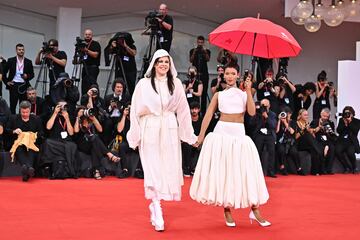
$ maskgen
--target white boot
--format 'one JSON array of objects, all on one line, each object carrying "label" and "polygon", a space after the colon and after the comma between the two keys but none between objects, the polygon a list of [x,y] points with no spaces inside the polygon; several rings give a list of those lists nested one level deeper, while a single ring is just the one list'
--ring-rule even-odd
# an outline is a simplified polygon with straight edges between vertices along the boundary
[{"label": "white boot", "polygon": [[164,231],[164,222],[162,210],[160,201],[156,200],[154,201],[153,199],[153,207],[155,215],[155,230],[158,231]]},{"label": "white boot", "polygon": [[150,212],[150,221],[153,227],[154,226],[155,226],[156,217],[155,216],[155,211],[153,202],[151,202],[149,206]]}]

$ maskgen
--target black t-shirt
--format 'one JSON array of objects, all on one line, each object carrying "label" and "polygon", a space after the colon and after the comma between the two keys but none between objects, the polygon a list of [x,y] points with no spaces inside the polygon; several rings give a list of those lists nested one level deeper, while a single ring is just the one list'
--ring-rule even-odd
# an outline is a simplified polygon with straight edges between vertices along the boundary
[{"label": "black t-shirt", "polygon": [[[57,116],[54,122],[53,126],[51,130],[49,130],[49,138],[57,140],[59,140],[63,139],[61,135],[61,132],[67,132],[67,128],[67,125],[65,120],[64,117],[60,116]],[[68,137],[67,136],[66,140],[70,140],[70,135],[69,137],[68,133],[67,133]]]},{"label": "black t-shirt", "polygon": [[[118,55],[118,60],[120,60],[121,59],[125,73],[128,72],[136,72],[137,70],[136,64],[135,57],[131,55],[125,50],[121,50]],[[118,61],[116,61],[116,70],[114,71],[118,71],[122,77],[122,72],[120,62]],[[136,47],[133,43],[132,45],[128,45],[130,48],[136,50]]]},{"label": "black t-shirt", "polygon": [[202,118],[200,115],[197,121],[192,121],[192,125],[194,130],[194,133],[197,137],[200,133],[202,121]]},{"label": "black t-shirt", "polygon": [[99,66],[100,64],[101,51],[101,47],[99,43],[96,41],[92,40],[88,46],[88,49],[92,51],[97,52],[99,53],[97,58],[93,58],[90,56],[86,54],[85,53],[84,60],[85,64],[88,66],[93,66],[91,65]]},{"label": "black t-shirt", "polygon": [[[212,80],[211,83],[211,88],[216,86],[217,84],[218,79],[216,78]],[[224,89],[221,84],[222,83],[220,83],[216,90],[216,92],[223,91]]]},{"label": "black t-shirt", "polygon": [[173,37],[172,38],[173,33],[173,26],[174,28],[173,22],[173,18],[171,16],[167,15],[163,18],[163,21],[171,25],[172,27],[170,30],[165,29],[162,25],[163,24],[159,23],[159,28],[161,32],[165,42],[171,42]]},{"label": "black t-shirt", "polygon": [[[197,92],[200,84],[202,84],[202,81],[198,80],[196,80],[192,81],[188,79],[188,80],[183,81],[184,86],[185,84],[186,89],[190,83],[191,82],[193,82],[193,91],[196,92]],[[196,102],[200,103],[200,97],[194,95],[189,92],[187,92],[185,93],[189,104],[192,102],[198,101]]]},{"label": "black t-shirt", "polygon": [[[197,68],[198,73],[205,75],[205,76],[201,77],[201,75],[200,74],[200,79],[206,79],[206,78],[206,75],[208,80],[208,70],[207,61],[205,57],[205,53],[203,49],[194,48],[192,49],[191,49],[189,53],[190,57],[194,54],[194,58],[192,64],[194,66]],[[210,58],[211,53],[210,50],[206,49],[206,51]],[[195,50],[195,54],[194,52]]]},{"label": "black t-shirt", "polygon": [[294,103],[293,94],[290,87],[287,85],[284,86],[285,90],[285,94],[283,98],[281,99],[279,98],[280,111],[281,110],[286,106],[289,107],[293,112],[294,110]]},{"label": "black t-shirt", "polygon": [[[61,66],[55,62],[50,63],[50,61],[47,61],[47,65],[49,68],[50,69],[49,74],[50,79],[52,79],[54,76],[55,74],[55,79],[57,79],[60,73],[65,72],[65,67]],[[67,60],[67,56],[65,52],[63,51],[57,51],[53,56],[61,60],[65,59],[66,60]]]},{"label": "black t-shirt", "polygon": [[[291,134],[289,130],[285,127],[285,125],[281,123],[279,131],[277,134],[277,142],[281,144],[289,143],[292,140],[294,140],[294,134]],[[289,127],[292,127],[290,128],[295,129],[296,125],[295,127],[296,123],[294,121],[290,120],[289,123]]]}]

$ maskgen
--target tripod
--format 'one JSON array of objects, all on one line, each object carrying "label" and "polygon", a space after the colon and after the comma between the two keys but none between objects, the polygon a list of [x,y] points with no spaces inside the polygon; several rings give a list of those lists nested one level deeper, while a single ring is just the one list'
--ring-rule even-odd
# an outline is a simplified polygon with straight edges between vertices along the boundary
[{"label": "tripod", "polygon": [[82,77],[82,69],[84,68],[80,67],[83,65],[85,70],[86,75],[88,75],[88,72],[86,64],[84,62],[84,54],[80,51],[77,49],[76,48],[75,53],[73,59],[73,64],[74,66],[72,72],[71,78],[74,82],[74,84],[77,88],[78,87],[80,82],[80,78]]},{"label": "tripod", "polygon": [[[161,43],[159,37],[159,30],[158,30],[156,25],[154,26],[150,26],[141,34],[144,35],[150,35],[149,40],[149,42],[144,55],[143,60],[142,66],[140,72],[138,79],[139,80],[144,77],[145,74],[150,62],[153,55],[157,48],[162,48]],[[151,30],[150,31],[150,32],[147,31]]]},{"label": "tripod", "polygon": [[35,85],[35,89],[37,89],[38,85],[41,84],[42,84],[42,98],[44,98],[47,92],[47,87],[48,79],[47,81],[48,74],[48,70],[52,72],[54,78],[56,80],[54,70],[53,72],[54,67],[52,63],[53,62],[50,62],[50,66],[47,66],[46,58],[44,55],[41,60],[40,70],[39,71],[37,79]]},{"label": "tripod", "polygon": [[113,75],[115,71],[116,63],[119,63],[120,65],[121,72],[125,83],[126,94],[130,95],[129,94],[128,84],[124,69],[122,61],[118,53],[114,53],[116,54],[113,54],[110,60],[112,62],[111,67],[108,78],[104,95],[104,98],[108,93],[108,91],[111,86],[113,82]]}]

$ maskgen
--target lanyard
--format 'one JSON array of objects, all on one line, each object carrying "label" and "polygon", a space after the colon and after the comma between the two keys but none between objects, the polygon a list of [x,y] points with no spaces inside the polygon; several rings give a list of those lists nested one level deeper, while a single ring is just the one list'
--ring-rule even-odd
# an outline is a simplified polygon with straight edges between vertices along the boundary
[{"label": "lanyard", "polygon": [[59,122],[61,126],[64,131],[66,130],[66,119],[63,125],[63,123],[62,123],[60,118],[59,117]]},{"label": "lanyard", "polygon": [[17,69],[19,72],[23,71],[24,65],[24,60],[23,58],[21,62],[17,56]]},{"label": "lanyard", "polygon": [[89,49],[90,46],[93,40],[92,40],[88,43],[87,48]]},{"label": "lanyard", "polygon": [[36,116],[37,107],[36,103],[32,104],[32,111]]}]

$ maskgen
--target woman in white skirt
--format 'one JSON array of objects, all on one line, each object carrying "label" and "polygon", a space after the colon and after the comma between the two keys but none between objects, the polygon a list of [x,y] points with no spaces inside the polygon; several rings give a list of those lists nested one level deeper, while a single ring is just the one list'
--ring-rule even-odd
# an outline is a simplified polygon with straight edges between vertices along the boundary
[{"label": "woman in white skirt", "polygon": [[177,78],[177,73],[172,59],[166,50],[157,50],[154,54],[144,78],[137,83],[132,99],[130,114],[130,128],[127,134],[127,139],[130,147],[134,149],[138,147],[142,165],[144,172],[144,178],[145,198],[153,201],[149,204],[150,214],[150,220],[156,231],[164,231],[164,221],[160,202],[161,200],[174,201],[180,201],[181,197],[181,187],[183,184],[181,146],[180,140],[194,145],[197,141],[192,125],[190,111],[186,97],[184,92],[182,82]]},{"label": "woman in white skirt", "polygon": [[[251,138],[245,135],[244,122],[244,115],[247,110],[249,115],[254,116],[256,112],[251,90],[251,82],[248,78],[244,84],[244,91],[237,87],[236,81],[239,76],[239,69],[238,65],[226,65],[224,76],[228,88],[215,94],[212,99],[202,123],[201,130],[197,143],[203,143],[201,151],[193,178],[190,190],[190,195],[192,199],[204,204],[224,207],[225,224],[230,227],[235,227],[236,225],[231,215],[230,208],[243,208],[252,207],[249,216],[251,223],[254,219],[262,226],[267,226],[272,225],[260,216],[259,205],[266,203],[269,197],[257,149]],[[221,113],[220,119],[213,132],[209,133],[204,140],[205,133],[212,117],[217,108]]]}]

